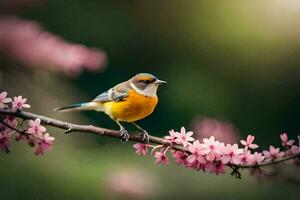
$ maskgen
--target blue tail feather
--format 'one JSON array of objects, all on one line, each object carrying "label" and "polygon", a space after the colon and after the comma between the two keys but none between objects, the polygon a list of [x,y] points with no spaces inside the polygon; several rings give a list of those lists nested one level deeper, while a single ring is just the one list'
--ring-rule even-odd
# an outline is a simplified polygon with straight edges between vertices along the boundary
[{"label": "blue tail feather", "polygon": [[56,111],[64,112],[71,111],[80,110],[85,108],[88,104],[89,103],[75,103],[77,104],[73,104],[69,106],[60,107],[53,109]]}]

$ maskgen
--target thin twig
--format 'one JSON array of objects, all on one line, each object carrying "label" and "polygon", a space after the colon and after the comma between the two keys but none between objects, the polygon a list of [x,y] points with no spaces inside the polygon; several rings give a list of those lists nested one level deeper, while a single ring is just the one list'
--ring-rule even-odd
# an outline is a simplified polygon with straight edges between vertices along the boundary
[{"label": "thin twig", "polygon": [[[82,125],[70,123],[45,116],[23,111],[17,110],[4,109],[0,109],[0,115],[10,115],[24,119],[34,119],[39,118],[43,124],[66,130],[65,133],[78,132],[84,132],[98,135],[108,137],[121,138],[120,131],[108,129],[91,125]],[[293,155],[272,161],[263,162],[259,164],[249,165],[228,165],[240,168],[256,168],[280,163],[286,161],[298,158],[300,157],[300,152],[299,154]],[[162,138],[149,135],[149,139],[150,143],[162,145],[169,146],[170,144],[168,140]],[[129,140],[137,142],[142,142],[142,136],[134,134],[136,135],[130,135]],[[188,152],[187,148],[180,145],[172,145],[172,149]]]}]

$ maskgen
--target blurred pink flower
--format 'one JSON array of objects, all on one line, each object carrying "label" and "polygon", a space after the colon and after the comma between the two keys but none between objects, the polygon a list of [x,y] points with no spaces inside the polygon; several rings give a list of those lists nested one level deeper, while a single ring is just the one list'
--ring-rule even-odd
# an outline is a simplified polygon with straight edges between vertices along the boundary
[{"label": "blurred pink flower", "polygon": [[162,164],[167,165],[169,164],[169,160],[167,156],[166,156],[164,152],[160,151],[156,152],[155,151],[154,157],[156,158],[155,163],[158,164]]},{"label": "blurred pink flower", "polygon": [[27,133],[33,134],[36,137],[40,137],[41,134],[46,131],[46,128],[40,124],[41,122],[42,121],[38,118],[34,120],[30,120],[29,122],[29,126],[31,126],[27,129]]},{"label": "blurred pink flower", "polygon": [[106,192],[112,197],[108,199],[143,199],[147,197],[155,194],[159,188],[157,186],[158,182],[156,182],[155,176],[154,176],[146,171],[139,169],[126,169],[118,167],[119,168],[108,173],[105,184],[108,191]]},{"label": "blurred pink flower", "polygon": [[98,70],[104,68],[107,61],[106,55],[103,51],[96,49],[91,49],[79,44],[72,44],[55,35],[45,31],[39,24],[33,21],[21,19],[13,16],[9,16],[0,18],[0,50],[4,51],[8,55],[14,58],[26,66],[31,67],[39,67],[51,69],[57,71],[62,71],[71,75],[79,73],[85,68],[89,70]]},{"label": "blurred pink flower", "polygon": [[11,116],[7,116],[4,120],[4,122],[8,124],[10,126],[14,128],[16,128],[18,124],[18,122],[16,118],[17,117]]},{"label": "blurred pink flower", "polygon": [[238,142],[240,137],[238,130],[230,123],[228,122],[215,119],[211,118],[204,118],[200,117],[193,120],[193,121],[191,125],[194,133],[194,137],[199,140],[202,140],[203,138],[207,138],[211,136],[214,136],[216,140],[220,141],[221,142],[233,144]]},{"label": "blurred pink flower", "polygon": [[174,151],[176,152],[172,153],[172,157],[175,158],[175,162],[180,165],[182,164],[186,164],[187,160],[186,162],[186,157],[187,157],[184,152],[180,151]]},{"label": "blurred pink flower", "polygon": [[282,146],[287,147],[292,146],[294,142],[294,140],[288,140],[288,137],[286,133],[284,133],[280,135],[281,140],[282,142]]},{"label": "blurred pink flower", "polygon": [[42,155],[45,153],[43,152],[50,151],[52,149],[53,141],[56,139],[48,134],[50,133],[45,133],[44,135],[40,134],[42,136],[38,139],[42,139],[41,140],[36,147],[35,152],[36,155]]},{"label": "blurred pink flower", "polygon": [[175,131],[175,133],[177,137],[175,140],[175,141],[177,144],[181,144],[185,147],[189,145],[190,143],[191,145],[191,142],[195,140],[192,136],[193,134],[193,132],[191,131],[186,132],[186,130],[183,126],[180,131],[180,133],[176,133]]},{"label": "blurred pink flower", "polygon": [[216,174],[216,175],[220,174],[224,174],[226,171],[225,165],[220,162],[216,162],[218,163],[210,163],[206,165],[206,169],[208,169],[210,173]]},{"label": "blurred pink flower", "polygon": [[0,108],[4,108],[6,103],[8,103],[12,101],[12,99],[7,97],[7,92],[6,91],[2,91],[4,92],[0,93]]},{"label": "blurred pink flower", "polygon": [[137,143],[132,146],[136,149],[136,154],[138,155],[142,155],[146,156],[148,152],[148,148],[145,144],[141,143]]},{"label": "blurred pink flower", "polygon": [[196,161],[192,163],[188,163],[187,162],[186,167],[197,170],[198,171],[203,170],[201,171],[205,172],[209,163],[202,164],[202,163]]},{"label": "blurred pink flower", "polygon": [[298,147],[297,145],[293,145],[291,148],[292,155],[293,154],[299,154],[300,152],[300,136],[298,136]]},{"label": "blurred pink flower", "polygon": [[17,96],[19,97],[14,97],[13,100],[12,104],[12,108],[15,109],[21,110],[23,108],[30,108],[32,107],[28,104],[26,104],[27,100],[27,98],[23,98],[22,96]]},{"label": "blurred pink flower", "polygon": [[238,145],[236,144],[230,145],[232,144],[227,144],[227,145],[223,147],[223,154],[221,158],[222,163],[225,164],[229,163],[239,165],[241,161],[241,156],[240,156],[243,152],[244,150],[238,147]]},{"label": "blurred pink flower", "polygon": [[12,131],[7,128],[3,128],[0,132],[0,150],[5,152],[8,153],[10,152],[9,148],[10,146],[10,142],[12,134],[13,134]]},{"label": "blurred pink flower", "polygon": [[281,153],[280,148],[275,148],[275,147],[271,145],[269,148],[269,151],[265,150],[264,152],[263,150],[264,157],[265,155],[266,161],[267,161],[276,160],[274,159],[282,158],[284,156],[284,152],[282,152]]},{"label": "blurred pink flower", "polygon": [[254,136],[250,135],[248,135],[246,140],[247,141],[243,140],[240,141],[243,146],[244,144],[246,151],[249,147],[251,149],[255,149],[259,147],[258,145],[253,143],[255,138]]},{"label": "blurred pink flower", "polygon": [[300,146],[294,145],[291,147],[291,150],[292,154],[299,154],[300,152]]}]

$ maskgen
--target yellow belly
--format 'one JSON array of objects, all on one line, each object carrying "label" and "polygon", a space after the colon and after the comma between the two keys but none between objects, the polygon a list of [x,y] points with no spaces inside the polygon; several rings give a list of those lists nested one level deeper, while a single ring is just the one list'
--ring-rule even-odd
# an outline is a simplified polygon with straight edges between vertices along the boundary
[{"label": "yellow belly", "polygon": [[132,91],[129,92],[129,96],[123,101],[115,102],[109,102],[103,103],[103,106],[106,114],[107,114],[112,118],[121,121],[132,122],[137,121],[144,118],[152,113],[157,104],[159,98],[155,97],[148,97],[140,94],[132,90]]}]

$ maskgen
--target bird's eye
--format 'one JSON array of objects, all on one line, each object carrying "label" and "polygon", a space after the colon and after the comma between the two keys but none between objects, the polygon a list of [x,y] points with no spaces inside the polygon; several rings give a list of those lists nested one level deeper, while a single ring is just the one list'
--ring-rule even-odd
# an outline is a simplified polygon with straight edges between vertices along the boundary
[{"label": "bird's eye", "polygon": [[139,82],[147,84],[151,83],[151,80],[140,80]]}]

